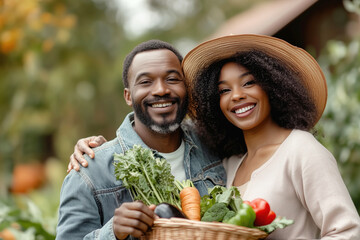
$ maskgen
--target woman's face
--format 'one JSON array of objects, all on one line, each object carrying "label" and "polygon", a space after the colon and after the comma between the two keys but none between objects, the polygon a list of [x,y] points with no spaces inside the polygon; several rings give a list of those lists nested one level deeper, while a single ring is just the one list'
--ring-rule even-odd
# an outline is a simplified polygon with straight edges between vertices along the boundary
[{"label": "woman's face", "polygon": [[256,82],[252,74],[245,67],[233,62],[231,62],[226,64],[222,67],[218,83],[218,87],[220,95],[220,107],[225,117],[235,126],[245,131],[254,129],[272,121],[270,115],[270,106],[268,96]]}]

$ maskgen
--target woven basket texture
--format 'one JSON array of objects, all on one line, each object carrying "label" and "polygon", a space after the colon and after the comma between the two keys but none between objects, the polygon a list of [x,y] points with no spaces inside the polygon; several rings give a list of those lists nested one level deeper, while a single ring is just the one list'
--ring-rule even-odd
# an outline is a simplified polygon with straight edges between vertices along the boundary
[{"label": "woven basket texture", "polygon": [[166,218],[160,218],[155,221],[151,231],[147,232],[146,236],[142,237],[141,240],[188,240],[252,240],[263,239],[268,236],[266,233],[258,229],[238,226],[223,223],[194,221],[186,219],[178,218],[164,219]]}]

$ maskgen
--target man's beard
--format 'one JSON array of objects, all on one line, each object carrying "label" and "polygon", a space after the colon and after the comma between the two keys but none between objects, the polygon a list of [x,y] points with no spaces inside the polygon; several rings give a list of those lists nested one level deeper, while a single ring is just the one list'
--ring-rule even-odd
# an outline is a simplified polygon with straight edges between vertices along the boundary
[{"label": "man's beard", "polygon": [[[134,100],[133,103],[133,108],[136,116],[143,124],[147,126],[153,131],[157,133],[164,134],[168,134],[176,131],[179,127],[187,112],[188,104],[188,98],[186,97],[181,105],[180,104],[180,100],[176,98],[176,103],[174,104],[179,104],[178,109],[176,113],[176,118],[172,121],[167,121],[169,122],[164,121],[161,123],[154,122],[147,110],[149,106],[145,103],[143,104],[145,109],[145,110],[142,109],[141,104],[137,104]],[[163,98],[158,98],[161,99]]]}]

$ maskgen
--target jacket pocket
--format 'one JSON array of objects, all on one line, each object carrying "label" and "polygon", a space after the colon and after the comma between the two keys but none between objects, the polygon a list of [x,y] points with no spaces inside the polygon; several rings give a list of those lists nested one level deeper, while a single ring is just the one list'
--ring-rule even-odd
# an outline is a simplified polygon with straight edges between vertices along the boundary
[{"label": "jacket pocket", "polygon": [[115,209],[119,207],[122,203],[127,202],[131,202],[133,201],[131,197],[130,192],[123,186],[117,186],[119,187],[115,187],[104,189],[98,190],[95,192],[95,196],[97,203],[99,207],[99,212],[100,216],[102,216],[101,220],[101,224],[103,225],[114,216],[114,213]]}]

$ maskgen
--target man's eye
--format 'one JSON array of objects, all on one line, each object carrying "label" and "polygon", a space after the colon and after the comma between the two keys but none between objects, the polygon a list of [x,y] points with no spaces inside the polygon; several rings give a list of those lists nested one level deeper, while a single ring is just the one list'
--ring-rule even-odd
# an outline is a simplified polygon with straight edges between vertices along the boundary
[{"label": "man's eye", "polygon": [[168,78],[168,80],[166,81],[172,82],[176,82],[181,81],[181,79],[172,77],[173,78]]},{"label": "man's eye", "polygon": [[144,79],[140,81],[139,84],[147,84],[151,82],[149,79]]}]

